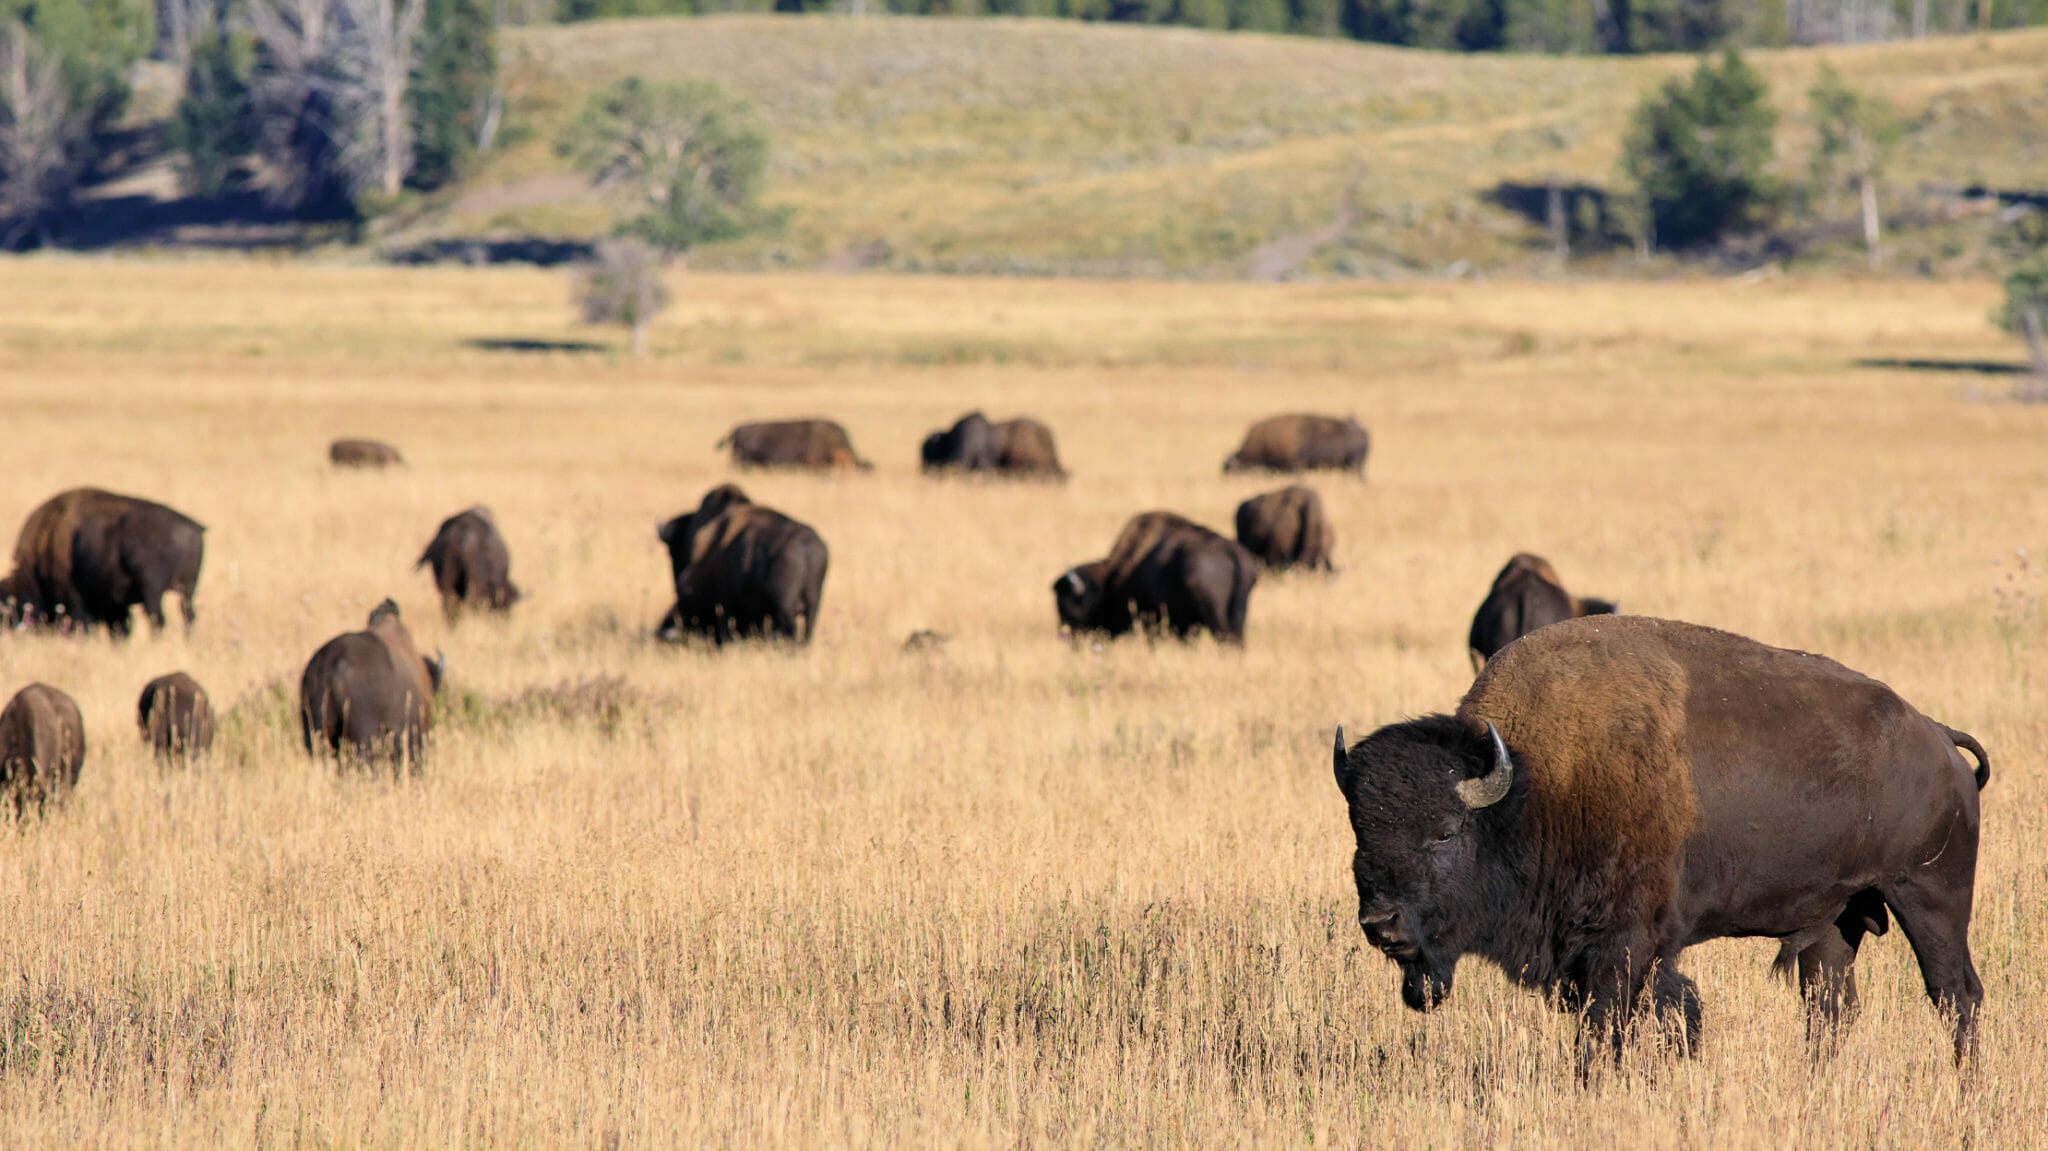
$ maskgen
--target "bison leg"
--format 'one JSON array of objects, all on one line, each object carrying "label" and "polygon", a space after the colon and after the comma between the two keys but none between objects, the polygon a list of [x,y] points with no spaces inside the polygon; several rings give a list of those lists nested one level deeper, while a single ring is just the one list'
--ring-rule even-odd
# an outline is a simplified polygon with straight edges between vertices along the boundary
[{"label": "bison leg", "polygon": [[1679,1029],[1683,1052],[1689,1056],[1697,1052],[1702,1025],[1702,1002],[1696,983],[1677,971],[1670,961],[1658,965],[1652,988],[1653,1006],[1660,1021],[1667,1026],[1676,1025]]},{"label": "bison leg", "polygon": [[1939,1010],[1953,1018],[1956,1060],[1961,1065],[1975,1052],[1976,1013],[1984,992],[1968,949],[1967,932],[1973,902],[1974,850],[1964,851],[1959,844],[1949,844],[1946,851],[1969,861],[1949,867],[1922,866],[1898,885],[1881,888],[1885,900],[1905,931],[1920,967],[1926,992]]}]

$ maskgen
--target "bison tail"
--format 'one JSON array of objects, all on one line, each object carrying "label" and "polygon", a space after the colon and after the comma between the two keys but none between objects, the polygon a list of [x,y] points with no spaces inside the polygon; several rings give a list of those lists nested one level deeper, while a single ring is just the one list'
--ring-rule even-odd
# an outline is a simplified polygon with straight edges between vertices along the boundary
[{"label": "bison tail", "polygon": [[1988,755],[1980,743],[1972,736],[1967,733],[1939,724],[1955,746],[1968,752],[1977,760],[1977,766],[1974,774],[1978,790],[1983,790],[1989,782],[1991,773]]}]

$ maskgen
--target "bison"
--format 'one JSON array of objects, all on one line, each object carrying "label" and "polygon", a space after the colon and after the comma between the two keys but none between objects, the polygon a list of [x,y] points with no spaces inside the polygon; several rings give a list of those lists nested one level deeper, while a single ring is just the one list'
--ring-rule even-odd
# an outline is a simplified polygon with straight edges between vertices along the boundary
[{"label": "bison", "polygon": [[732,640],[761,634],[808,644],[815,629],[830,552],[817,531],[772,509],[757,505],[737,486],[726,483],[705,494],[698,509],[658,525],[657,534],[670,553],[676,602],[656,632],[661,639],[678,640],[686,633],[709,636],[719,647]]},{"label": "bison", "polygon": [[420,656],[393,600],[386,599],[369,613],[367,630],[345,633],[330,640],[314,654],[303,673],[300,688],[300,713],[303,743],[308,753],[319,754],[322,747],[342,759],[390,763],[395,775],[405,764],[418,773],[432,721],[432,701],[442,682],[446,658],[427,659]]},{"label": "bison", "polygon": [[1177,639],[1189,639],[1196,628],[1207,628],[1220,642],[1242,645],[1249,595],[1258,577],[1256,559],[1241,545],[1171,512],[1156,511],[1137,515],[1120,532],[1107,558],[1070,568],[1054,582],[1056,608],[1062,625],[1075,635],[1090,631],[1118,637],[1140,626],[1150,634],[1169,629]]},{"label": "bison", "polygon": [[444,520],[414,567],[431,566],[446,620],[453,626],[465,605],[500,612],[507,611],[523,594],[509,579],[509,552],[490,509],[479,504]]},{"label": "bison", "polygon": [[1026,416],[993,424],[978,410],[960,418],[951,428],[928,435],[921,448],[922,468],[928,472],[956,469],[969,472],[990,472],[1010,476],[1065,480],[1066,473],[1059,462],[1053,433],[1044,423]]},{"label": "bison", "polygon": [[330,463],[335,467],[358,468],[383,468],[395,465],[403,465],[405,461],[397,449],[385,443],[367,439],[346,438],[333,441],[329,448]]},{"label": "bison", "polygon": [[86,748],[81,710],[65,692],[37,682],[20,690],[0,713],[0,791],[18,819],[32,810],[39,814],[47,804],[60,804],[75,786],[80,775]]},{"label": "bison", "polygon": [[733,466],[743,468],[792,468],[824,471],[855,468],[862,471],[872,471],[872,464],[857,457],[845,428],[836,422],[822,419],[802,419],[786,421],[739,424],[714,446],[720,450],[730,444]]},{"label": "bison", "polygon": [[1237,540],[1269,569],[1281,570],[1298,567],[1330,571],[1333,533],[1319,495],[1313,489],[1296,485],[1248,498],[1237,509],[1235,519]]},{"label": "bison", "polygon": [[181,670],[152,679],[144,688],[138,702],[137,723],[144,741],[150,744],[159,764],[183,761],[209,751],[215,734],[215,717],[206,691],[193,677]]},{"label": "bison", "polygon": [[1979,832],[1979,791],[1989,781],[1989,760],[1978,741],[1922,715],[1886,686],[1830,660],[1699,626],[1642,617],[1594,617],[1558,623],[1521,639],[1488,664],[1453,715],[1438,714],[1383,727],[1347,750],[1340,727],[1333,762],[1356,841],[1353,870],[1364,937],[1401,967],[1403,1002],[1428,1012],[1449,994],[1459,958],[1472,953],[1496,963],[1514,982],[1553,993],[1564,1009],[1584,1012],[1579,1067],[1584,1075],[1603,1037],[1618,1051],[1645,993],[1660,1016],[1678,1018],[1690,1050],[1701,1027],[1698,989],[1677,970],[1684,948],[1717,937],[1766,937],[1782,940],[1780,969],[1796,967],[1815,1034],[1825,1034],[1854,1000],[1852,965],[1864,936],[1886,931],[1890,913],[1905,929],[1933,1003],[1951,1016],[1958,1060],[1970,1050],[1982,990],[1967,945]]},{"label": "bison", "polygon": [[186,631],[195,619],[194,597],[204,552],[204,526],[163,504],[91,488],[66,490],[35,509],[24,523],[14,548],[14,570],[0,586],[0,608],[7,622],[88,628],[103,624],[118,638],[129,634],[131,608],[141,605],[155,632],[166,624],[162,603],[166,593],[178,592]]},{"label": "bison", "polygon": [[1616,613],[1619,607],[1611,601],[1569,596],[1549,561],[1533,553],[1520,553],[1511,558],[1496,577],[1487,596],[1475,614],[1467,640],[1475,673],[1483,664],[1511,642],[1539,628],[1568,619]]},{"label": "bison", "polygon": [[1249,429],[1241,446],[1223,463],[1224,473],[1253,470],[1292,473],[1310,470],[1354,471],[1362,478],[1370,444],[1370,434],[1353,419],[1305,414],[1274,416],[1257,422]]}]

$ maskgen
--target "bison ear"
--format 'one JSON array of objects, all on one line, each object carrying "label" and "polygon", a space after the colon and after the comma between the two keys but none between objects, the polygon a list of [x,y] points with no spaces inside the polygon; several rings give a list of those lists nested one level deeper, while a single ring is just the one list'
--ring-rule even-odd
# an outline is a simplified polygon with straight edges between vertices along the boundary
[{"label": "bison ear", "polygon": [[1503,740],[1494,725],[1488,720],[1486,727],[1493,746],[1493,764],[1488,774],[1482,778],[1459,781],[1455,789],[1460,799],[1469,809],[1476,810],[1492,806],[1507,796],[1513,777],[1513,765]]},{"label": "bison ear", "polygon": [[1337,784],[1341,791],[1345,791],[1348,779],[1348,755],[1343,726],[1339,724],[1336,729],[1333,766]]}]

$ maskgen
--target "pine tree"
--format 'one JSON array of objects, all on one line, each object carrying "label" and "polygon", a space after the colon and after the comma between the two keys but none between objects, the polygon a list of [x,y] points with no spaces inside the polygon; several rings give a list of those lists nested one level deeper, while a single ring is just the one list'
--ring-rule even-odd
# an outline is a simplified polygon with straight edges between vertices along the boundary
[{"label": "pine tree", "polygon": [[488,0],[428,0],[422,34],[424,42],[414,82],[409,94],[414,124],[414,164],[408,183],[423,190],[439,187],[456,178],[475,151],[496,83],[497,64],[494,16]]},{"label": "pine tree", "polygon": [[1653,241],[1675,249],[1697,246],[1758,224],[1776,195],[1767,172],[1774,154],[1773,133],[1777,119],[1763,78],[1732,48],[1723,53],[1719,65],[1703,58],[1689,80],[1670,80],[1637,107],[1624,147],[1623,167],[1646,211]]}]

